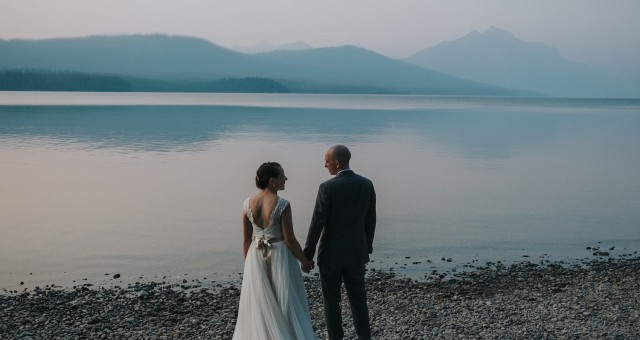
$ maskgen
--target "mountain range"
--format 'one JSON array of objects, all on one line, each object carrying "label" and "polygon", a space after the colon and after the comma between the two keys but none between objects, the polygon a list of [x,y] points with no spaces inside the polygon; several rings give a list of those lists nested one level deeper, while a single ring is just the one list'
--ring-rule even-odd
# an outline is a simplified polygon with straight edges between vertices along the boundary
[{"label": "mountain range", "polygon": [[353,46],[299,50],[283,50],[258,54],[245,54],[221,47],[202,39],[161,35],[135,35],[131,36],[102,36],[67,39],[54,39],[30,41],[24,40],[0,41],[0,70],[7,69],[62,71],[114,75],[131,78],[132,90],[155,90],[159,88],[173,89],[195,82],[211,81],[228,78],[267,78],[275,80],[287,87],[290,92],[439,94],[484,95],[519,95],[524,93],[505,88],[473,82],[426,69]]},{"label": "mountain range", "polygon": [[[38,40],[0,40],[0,79],[10,71],[45,72],[45,76],[57,75],[58,79],[77,78],[75,74],[97,75],[120,78],[128,82],[130,91],[192,91],[215,92],[228,90],[251,91],[251,83],[259,83],[258,91],[264,91],[265,84],[279,92],[330,93],[374,93],[407,94],[526,96],[535,95],[592,97],[615,95],[604,79],[595,71],[586,66],[563,59],[554,48],[538,43],[523,42],[507,32],[494,27],[482,33],[475,31],[460,39],[443,43],[415,54],[403,60],[395,59],[355,46],[313,48],[301,42],[269,52],[249,54],[232,50],[198,38],[160,35],[97,36],[78,38],[65,38]],[[59,72],[70,72],[73,76],[59,76]]]}]

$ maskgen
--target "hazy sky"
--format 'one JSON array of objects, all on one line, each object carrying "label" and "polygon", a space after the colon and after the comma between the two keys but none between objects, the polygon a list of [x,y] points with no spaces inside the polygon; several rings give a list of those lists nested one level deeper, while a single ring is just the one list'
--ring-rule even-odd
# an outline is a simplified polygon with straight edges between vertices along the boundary
[{"label": "hazy sky", "polygon": [[357,45],[396,58],[403,58],[442,41],[457,39],[473,30],[484,31],[492,25],[509,31],[522,40],[542,42],[557,47],[564,56],[572,60],[591,62],[611,61],[633,63],[640,59],[640,0],[0,0],[0,39],[25,38],[31,39],[142,33],[159,33],[200,37],[223,46],[248,46],[266,43],[278,45],[302,41],[314,47],[335,46],[348,44]]}]

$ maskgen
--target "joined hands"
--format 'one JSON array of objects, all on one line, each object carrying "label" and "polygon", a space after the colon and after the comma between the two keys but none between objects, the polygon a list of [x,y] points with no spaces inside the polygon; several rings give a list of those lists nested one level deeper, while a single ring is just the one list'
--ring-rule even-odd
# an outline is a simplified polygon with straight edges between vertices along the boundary
[{"label": "joined hands", "polygon": [[315,268],[315,262],[311,260],[308,260],[304,262],[301,262],[301,269],[304,273],[308,273],[313,269]]}]

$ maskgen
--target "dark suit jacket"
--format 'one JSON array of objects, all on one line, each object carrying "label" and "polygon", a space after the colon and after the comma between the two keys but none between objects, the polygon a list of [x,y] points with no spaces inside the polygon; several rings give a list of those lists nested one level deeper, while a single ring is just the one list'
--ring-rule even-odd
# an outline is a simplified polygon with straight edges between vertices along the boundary
[{"label": "dark suit jacket", "polygon": [[372,252],[376,221],[376,196],[373,184],[369,179],[356,174],[350,170],[345,170],[329,180],[321,184],[318,191],[315,207],[304,251],[307,258],[313,259],[319,241],[317,265],[324,265],[332,267],[350,267],[367,263]]}]

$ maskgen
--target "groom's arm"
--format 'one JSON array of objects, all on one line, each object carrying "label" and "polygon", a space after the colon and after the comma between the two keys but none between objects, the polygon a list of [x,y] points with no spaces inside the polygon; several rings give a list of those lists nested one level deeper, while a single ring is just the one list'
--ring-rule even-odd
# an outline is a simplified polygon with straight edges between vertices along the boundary
[{"label": "groom's arm", "polygon": [[328,205],[327,196],[323,186],[321,184],[317,194],[315,206],[307,237],[304,250],[304,254],[309,260],[313,260],[318,242],[321,234],[326,222],[326,220]]},{"label": "groom's arm", "polygon": [[368,245],[368,249],[370,255],[373,250],[373,241],[375,233],[376,221],[376,194],[374,189],[372,185],[366,219],[365,229]]}]

